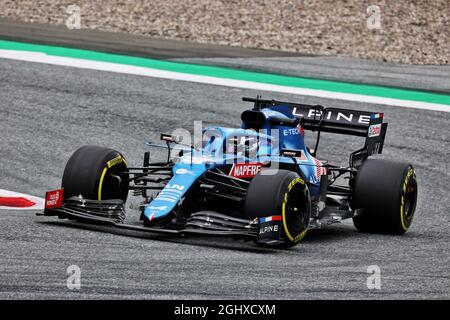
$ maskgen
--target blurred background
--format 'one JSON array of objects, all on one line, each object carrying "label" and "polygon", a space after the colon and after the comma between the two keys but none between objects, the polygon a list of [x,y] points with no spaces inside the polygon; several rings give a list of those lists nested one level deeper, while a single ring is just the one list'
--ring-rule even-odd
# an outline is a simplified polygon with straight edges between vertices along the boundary
[{"label": "blurred background", "polygon": [[55,25],[64,25],[70,13],[67,9],[71,4],[79,8],[81,29],[91,29],[143,35],[153,37],[187,40],[194,42],[220,44],[234,46],[279,50],[314,55],[327,55],[366,58],[375,60],[413,64],[448,64],[450,59],[450,0],[444,0],[323,0],[317,1],[307,0],[137,0],[0,0],[0,18],[19,21]]}]

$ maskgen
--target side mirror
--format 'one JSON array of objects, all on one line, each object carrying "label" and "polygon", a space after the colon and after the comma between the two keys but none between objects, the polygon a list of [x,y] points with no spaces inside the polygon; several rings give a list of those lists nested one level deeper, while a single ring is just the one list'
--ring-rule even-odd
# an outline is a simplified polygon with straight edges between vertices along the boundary
[{"label": "side mirror", "polygon": [[168,134],[161,133],[160,140],[167,141],[165,142],[172,143],[178,143],[182,142],[183,138],[182,136],[176,136]]}]

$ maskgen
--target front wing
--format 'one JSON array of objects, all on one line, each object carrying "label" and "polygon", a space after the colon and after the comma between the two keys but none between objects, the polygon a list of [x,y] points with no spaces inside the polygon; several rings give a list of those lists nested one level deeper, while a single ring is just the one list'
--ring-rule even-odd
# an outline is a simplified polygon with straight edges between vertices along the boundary
[{"label": "front wing", "polygon": [[184,224],[178,228],[149,227],[138,225],[124,223],[125,215],[125,208],[123,200],[104,200],[100,202],[95,200],[88,200],[80,196],[67,198],[59,206],[48,208],[46,207],[43,213],[38,213],[38,215],[49,216],[57,216],[60,218],[66,218],[80,222],[90,224],[108,226],[120,229],[144,232],[157,234],[176,235],[180,236],[187,235],[197,235],[230,237],[238,239],[252,240],[260,244],[275,245],[284,242],[280,238],[281,220],[264,218],[252,220],[241,219],[210,211],[199,212],[191,214]]}]

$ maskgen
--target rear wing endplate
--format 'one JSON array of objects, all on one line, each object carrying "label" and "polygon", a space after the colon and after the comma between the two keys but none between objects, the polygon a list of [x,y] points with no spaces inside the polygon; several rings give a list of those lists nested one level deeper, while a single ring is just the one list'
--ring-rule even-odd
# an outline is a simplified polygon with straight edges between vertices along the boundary
[{"label": "rear wing endplate", "polygon": [[383,123],[383,113],[337,108],[326,108],[320,105],[311,105],[271,100],[264,100],[259,98],[243,98],[243,101],[254,102],[254,110],[259,110],[266,108],[280,112],[290,117],[295,116],[299,121],[304,130],[318,131],[318,137],[314,154],[317,150],[320,133],[325,132],[364,137],[366,138],[364,147],[352,153],[350,160],[351,166],[356,165],[359,160],[363,161],[369,156],[373,154],[382,152],[388,123]]}]

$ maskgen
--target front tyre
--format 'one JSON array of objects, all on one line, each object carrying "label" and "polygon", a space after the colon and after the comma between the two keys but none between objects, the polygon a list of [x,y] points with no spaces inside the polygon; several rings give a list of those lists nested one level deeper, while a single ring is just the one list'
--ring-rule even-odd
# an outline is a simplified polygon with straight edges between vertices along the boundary
[{"label": "front tyre", "polygon": [[409,164],[380,159],[368,159],[361,167],[357,173],[353,198],[353,209],[359,209],[359,213],[353,219],[354,225],[359,231],[366,232],[401,235],[405,233],[411,226],[416,208],[418,187],[414,168]]},{"label": "front tyre", "polygon": [[65,168],[62,180],[62,188],[64,188],[64,197],[67,198],[80,195],[87,199],[94,200],[122,199],[125,203],[128,195],[128,182],[120,180],[118,174],[125,171],[127,167],[127,162],[121,153],[112,149],[96,146],[83,146],[74,152],[68,161]]},{"label": "front tyre", "polygon": [[306,233],[309,225],[309,221],[311,213],[311,199],[309,189],[304,180],[295,172],[284,170],[265,170],[254,177],[249,186],[244,206],[244,212],[247,218],[251,219],[276,215],[282,215],[282,227],[281,234],[284,242],[279,247],[291,247],[299,243]]}]

